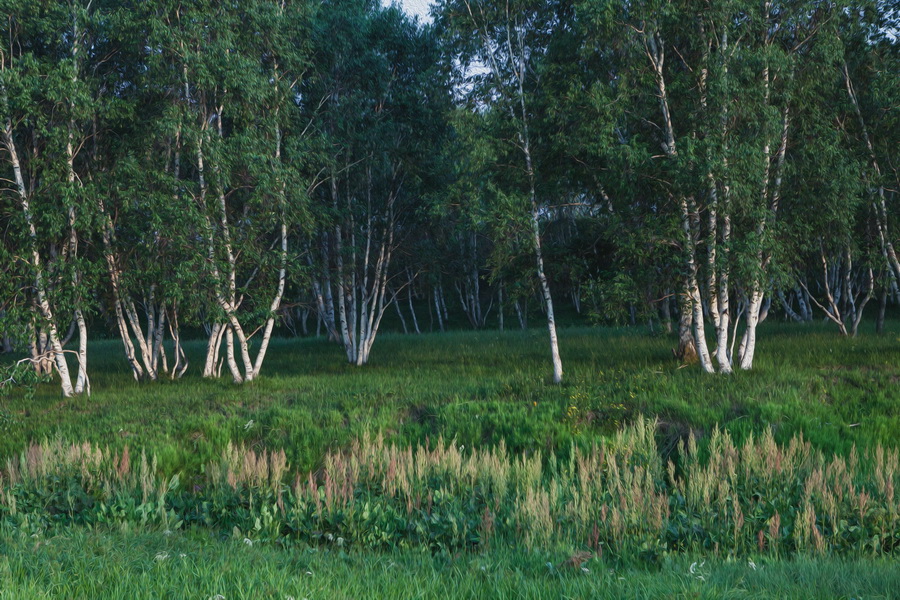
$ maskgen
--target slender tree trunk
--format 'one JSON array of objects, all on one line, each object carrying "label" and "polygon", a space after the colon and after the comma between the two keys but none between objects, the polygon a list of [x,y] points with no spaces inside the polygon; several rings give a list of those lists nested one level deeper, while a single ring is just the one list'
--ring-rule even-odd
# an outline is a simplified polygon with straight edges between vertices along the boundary
[{"label": "slender tree trunk", "polygon": [[[269,314],[266,320],[262,337],[255,361],[251,370],[245,374],[248,380],[254,380],[259,374],[269,345],[277,314],[280,309],[286,285],[288,250],[288,239],[286,211],[285,185],[282,181],[278,193],[278,201],[281,220],[280,225],[280,244],[278,282],[274,296],[269,307]],[[281,153],[282,135],[280,127],[275,127],[276,144],[273,167],[281,166]]]},{"label": "slender tree trunk", "polygon": [[[540,237],[536,200],[534,196],[534,188],[532,183],[531,195],[532,199],[532,226],[535,256],[539,281],[547,311],[547,325],[550,338],[550,344],[553,369],[553,379],[555,383],[561,383],[563,375],[563,368],[559,350],[554,309],[549,283],[544,271],[543,258]],[[530,154],[528,160],[530,164]]]},{"label": "slender tree trunk", "polygon": [[542,245],[540,233],[539,212],[536,195],[535,178],[529,142],[523,91],[520,77],[520,94],[523,124],[523,133],[522,138],[530,189],[532,239],[538,278],[543,299],[545,304],[553,370],[553,379],[555,383],[562,383],[563,369],[559,348],[553,302],[549,283],[545,273],[544,266]]},{"label": "slender tree trunk", "polygon": [[810,303],[806,300],[809,296],[808,292],[805,288],[805,286],[798,286],[793,290],[797,299],[800,314],[805,322],[811,321],[813,317]]},{"label": "slender tree trunk", "polygon": [[[30,244],[30,262],[34,273],[36,301],[43,328],[46,328],[49,346],[52,350],[56,368],[61,380],[61,386],[64,397],[70,397],[75,394],[55,320],[55,316],[51,307],[47,292],[43,263],[39,250],[39,241],[21,168],[14,140],[11,120],[8,116],[4,124],[3,136],[5,144],[13,169],[15,182],[28,233]],[[6,109],[8,104],[6,87],[0,82],[0,99]]]},{"label": "slender tree trunk", "polygon": [[226,348],[226,361],[235,383],[243,383],[243,377],[239,367],[235,358],[234,332],[232,326],[229,324],[225,326]]},{"label": "slender tree trunk", "polygon": [[692,323],[695,348],[700,364],[704,371],[711,373],[715,372],[707,345],[702,300],[698,280],[698,267],[695,257],[695,246],[697,222],[699,219],[693,199],[686,199],[682,198],[681,202],[683,231],[686,257],[686,276],[687,296],[690,301],[690,309],[692,313]]},{"label": "slender tree trunk", "polygon": [[188,368],[188,361],[181,344],[180,331],[178,320],[177,306],[173,306],[171,310],[171,318],[168,319],[170,335],[173,341],[175,362],[173,365],[170,375],[172,379],[180,378]]},{"label": "slender tree trunk", "polygon": [[140,323],[140,319],[133,301],[130,296],[123,296],[121,302],[138,344],[141,354],[141,359],[144,365],[147,376],[152,380],[156,380],[158,376],[152,356],[153,354],[151,338],[151,332],[155,329],[153,323],[152,312],[154,309],[152,300],[146,302],[146,310],[148,318],[147,329],[146,335]]},{"label": "slender tree trunk", "polygon": [[440,331],[443,332],[445,331],[444,323],[441,311],[438,289],[437,287],[433,287],[433,293],[434,305]]},{"label": "slender tree trunk", "polygon": [[206,356],[202,375],[206,378],[216,377],[217,369],[217,364],[220,353],[221,342],[225,327],[221,323],[217,322],[212,325],[208,339]]},{"label": "slender tree trunk", "polygon": [[742,369],[747,370],[752,369],[756,343],[756,333],[759,320],[763,297],[763,292],[758,289],[752,292],[748,302],[747,311],[747,323],[744,335],[740,345],[739,352],[740,365]]},{"label": "slender tree trunk", "polygon": [[[80,274],[76,269],[74,274],[75,302],[74,318],[77,325],[79,336],[79,342],[77,354],[78,369],[74,390],[74,394],[91,393],[87,373],[87,328],[82,306],[80,283]],[[72,191],[80,187],[76,180],[74,166],[75,152],[74,145],[75,123],[72,117],[75,108],[74,101],[70,100],[69,105],[70,114],[66,147],[67,179],[68,188]],[[77,15],[73,13],[72,46],[72,57],[74,65],[71,80],[73,88],[77,86],[78,81],[80,33],[78,27]],[[78,246],[78,235],[76,225],[75,205],[69,205],[68,210],[69,232],[68,253],[73,260],[77,258]]]},{"label": "slender tree trunk", "polygon": [[[888,230],[888,217],[884,185],[879,181],[875,189],[873,203],[875,207],[876,221],[876,226],[881,244],[884,257],[888,265],[892,279],[895,285],[900,285],[900,262]],[[866,147],[868,151],[871,165],[876,175],[880,181],[882,174],[881,169],[871,140],[866,122],[862,113],[846,62],[842,66],[846,90],[856,113]]]},{"label": "slender tree trunk", "polygon": [[75,314],[75,319],[79,334],[79,344],[77,353],[78,365],[78,370],[75,389],[76,394],[86,393],[90,396],[90,385],[87,373],[87,328],[85,319],[81,309],[76,309]]},{"label": "slender tree trunk", "polygon": [[395,300],[394,302],[396,311],[401,323],[404,334],[409,334],[409,329],[408,329],[406,320],[403,315],[402,311],[400,307],[400,303]]},{"label": "slender tree trunk", "polygon": [[857,307],[854,308],[854,315],[850,331],[851,337],[857,337],[858,329],[863,317],[865,307],[871,300],[874,296],[874,274],[871,268],[868,271],[867,287],[865,295]]},{"label": "slender tree trunk", "polygon": [[102,217],[104,221],[102,237],[104,256],[107,266],[113,297],[113,305],[118,330],[124,347],[126,358],[132,370],[133,376],[138,381],[144,377],[144,370],[136,356],[134,347],[125,317],[121,296],[122,292],[120,282],[120,272],[112,246],[113,229],[110,217],[106,212],[102,200],[98,200]]},{"label": "slender tree trunk", "polygon": [[266,320],[262,338],[252,370],[248,375],[248,380],[255,379],[259,374],[268,349],[277,314],[281,306],[286,283],[286,275],[288,247],[287,224],[284,217],[284,209],[282,205],[282,220],[280,228],[281,248],[279,258],[280,264],[276,291],[269,308],[269,315]]},{"label": "slender tree trunk", "polygon": [[731,233],[730,201],[728,200],[729,192],[727,187],[725,193],[724,213],[722,221],[722,247],[720,259],[722,265],[719,271],[719,278],[717,290],[718,298],[717,308],[718,312],[718,321],[716,325],[716,361],[722,373],[731,373],[733,369],[730,354],[728,350],[729,328],[731,316],[730,309],[730,283],[729,248]]},{"label": "slender tree trunk", "polygon": [[798,312],[794,311],[788,298],[781,289],[777,289],[777,295],[784,311],[788,318],[796,322],[803,322],[803,318]]},{"label": "slender tree trunk", "polygon": [[[699,219],[693,198],[680,197],[678,201],[681,213],[683,236],[683,249],[685,264],[685,292],[682,297],[681,318],[679,326],[679,347],[676,353],[679,359],[688,363],[696,356],[705,372],[714,372],[706,341],[702,299],[698,283],[698,266],[696,258],[696,241],[698,237]],[[678,154],[671,112],[669,105],[664,71],[665,51],[664,42],[659,32],[653,32],[645,37],[647,53],[655,73],[660,111],[663,122],[665,137],[663,148],[669,160],[675,161]],[[693,342],[689,344],[687,340],[688,331],[692,331]],[[690,326],[688,319],[690,313]]]},{"label": "slender tree trunk", "polygon": [[880,293],[879,302],[879,309],[876,324],[876,334],[882,334],[884,330],[885,317],[888,295],[887,287],[885,286]]},{"label": "slender tree trunk", "polygon": [[[843,317],[836,297],[833,292],[834,284],[829,275],[829,267],[824,248],[820,248],[820,259],[822,266],[824,276],[823,281],[827,306],[822,305],[814,296],[810,295],[811,301],[823,311],[828,319],[835,323],[842,335],[847,336],[848,332],[846,328],[845,318]],[[805,284],[801,283],[805,287]]]},{"label": "slender tree trunk", "polygon": [[[321,283],[315,275],[312,281],[313,291],[316,302],[317,311],[319,318],[319,323],[325,325],[329,341],[339,341],[340,339],[335,321],[335,316],[334,303],[331,288],[331,279],[328,273],[329,269],[329,262],[327,250],[327,238],[323,245],[323,263],[322,267],[323,279]],[[310,251],[307,256],[308,262],[311,267],[315,265]]]},{"label": "slender tree trunk", "polygon": [[[719,248],[719,252],[715,253],[710,261],[710,269],[718,274],[718,280],[715,284],[715,289],[710,288],[709,294],[717,299],[715,312],[716,342],[715,358],[721,372],[727,374],[733,372],[732,359],[729,349],[729,330],[731,318],[730,308],[730,247],[732,230],[731,209],[731,187],[727,179],[723,183],[719,181],[710,173],[711,191],[717,211],[717,218],[721,220],[721,227],[718,233],[721,237],[721,246],[717,247],[716,232],[714,228],[711,237],[711,245]],[[729,161],[728,154],[728,128],[729,106],[727,102],[723,105],[720,117],[720,134],[723,147],[721,159],[723,170],[727,177]],[[721,57],[722,78],[727,78],[729,73],[728,53],[729,43],[727,24],[723,29],[719,43],[719,53]],[[721,206],[718,206],[720,183],[722,192],[721,197]]]},{"label": "slender tree trunk", "polygon": [[685,364],[694,364],[699,360],[694,337],[693,318],[693,304],[689,293],[690,284],[685,277],[684,286],[684,291],[678,296],[679,312],[678,335],[679,340],[677,348],[673,352],[677,360]]},{"label": "slender tree trunk", "polygon": [[671,310],[669,292],[670,291],[666,290],[663,293],[663,297],[659,304],[661,316],[661,320],[666,333],[671,334],[673,330],[672,325]]},{"label": "slender tree trunk", "polygon": [[[765,147],[765,165],[762,195],[763,202],[768,202],[768,213],[762,217],[757,229],[758,243],[760,243],[767,232],[768,217],[774,218],[779,208],[782,179],[790,122],[787,104],[783,110],[781,140],[775,159],[775,179],[772,185],[770,202],[768,188],[770,159],[768,141]],[[741,368],[745,370],[752,369],[756,345],[756,329],[759,322],[759,313],[764,295],[762,276],[766,269],[769,257],[763,255],[763,249],[759,249],[758,254],[759,271],[752,286],[751,296],[748,303],[747,322],[744,338],[741,343],[740,362]],[[768,86],[768,68],[765,72],[767,88]]]},{"label": "slender tree trunk", "polygon": [[438,299],[441,312],[445,323],[449,323],[449,315],[446,303],[444,291],[444,286],[441,280],[438,285]]},{"label": "slender tree trunk", "polygon": [[421,334],[421,332],[413,303],[414,287],[413,289],[414,282],[411,273],[407,269],[408,287],[408,295],[407,293],[409,308],[416,334]]},{"label": "slender tree trunk", "polygon": [[521,329],[526,331],[528,327],[527,308],[527,301],[523,299],[517,299],[514,304]]},{"label": "slender tree trunk", "polygon": [[[528,53],[521,32],[517,27],[516,51],[513,50],[514,44],[512,32],[513,24],[507,21],[506,34],[507,57],[515,77],[515,90],[509,90],[516,101],[519,113],[517,118],[514,110],[510,104],[510,116],[520,123],[517,138],[525,160],[526,174],[528,179],[533,250],[540,290],[545,305],[553,371],[553,379],[555,383],[561,383],[563,376],[563,369],[559,348],[553,302],[549,283],[545,273],[543,254],[540,232],[540,216],[536,192],[536,176],[531,153],[529,127],[529,117],[526,105],[524,86]],[[480,32],[491,69],[498,85],[503,85],[503,80],[493,47],[486,30]],[[475,23],[476,17],[470,8],[469,15]]]}]

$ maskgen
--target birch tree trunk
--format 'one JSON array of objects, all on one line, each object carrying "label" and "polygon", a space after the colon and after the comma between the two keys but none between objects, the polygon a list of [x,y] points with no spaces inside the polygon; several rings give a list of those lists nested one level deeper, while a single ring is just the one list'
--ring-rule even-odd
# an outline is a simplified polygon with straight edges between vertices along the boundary
[{"label": "birch tree trunk", "polygon": [[407,269],[408,288],[407,293],[409,308],[416,334],[421,334],[421,332],[414,306],[413,302],[414,292],[414,279],[409,269]]},{"label": "birch tree trunk", "polygon": [[885,315],[888,297],[888,292],[887,287],[884,287],[879,296],[879,308],[876,321],[876,334],[882,334],[884,330]]},{"label": "birch tree trunk", "polygon": [[[250,339],[239,319],[238,312],[244,298],[237,294],[237,256],[233,245],[224,178],[217,163],[213,161],[212,170],[215,175],[216,202],[214,211],[216,225],[209,213],[205,214],[208,259],[216,303],[224,315],[224,322],[214,324],[210,332],[204,375],[209,376],[217,375],[216,360],[219,355],[223,334],[226,342],[226,361],[235,383],[251,382],[258,376],[268,349],[276,318],[280,309],[285,289],[288,248],[288,237],[286,215],[285,182],[276,182],[276,197],[279,214],[279,268],[276,287],[262,331],[262,337],[254,361],[250,352]],[[220,102],[215,108],[212,119],[203,115],[196,150],[198,180],[200,185],[199,206],[205,211],[209,188],[206,178],[206,161],[203,150],[204,140],[210,142],[207,125],[214,120],[217,124],[219,141],[224,138],[223,125],[224,102]],[[274,149],[270,163],[275,170],[281,165],[282,133],[277,121],[279,111],[275,108]],[[185,93],[184,97],[190,104],[191,98],[187,69],[185,65],[183,69]],[[277,63],[273,76],[276,87],[279,79]],[[258,269],[253,269],[248,278],[247,285],[254,277]],[[224,256],[223,268],[219,269],[218,256]]]},{"label": "birch tree trunk", "polygon": [[[563,376],[563,367],[560,355],[553,302],[550,286],[544,270],[543,252],[540,231],[539,212],[536,193],[536,178],[532,160],[528,122],[528,114],[526,109],[524,87],[526,52],[519,35],[519,62],[518,69],[512,68],[517,77],[522,126],[519,134],[519,138],[525,158],[527,176],[529,183],[529,194],[531,206],[531,220],[533,243],[537,273],[541,291],[545,305],[553,371],[553,381],[561,384]],[[513,47],[508,29],[508,46]]]},{"label": "birch tree trunk", "polygon": [[218,358],[220,354],[221,343],[225,327],[220,323],[217,322],[212,324],[208,338],[206,354],[202,375],[206,378],[210,378],[217,377],[218,367]]},{"label": "birch tree trunk", "polygon": [[433,296],[435,311],[437,315],[437,318],[440,332],[444,332],[445,330],[440,303],[438,289],[436,285],[433,289]]},{"label": "birch tree trunk", "polygon": [[112,247],[113,229],[111,219],[105,210],[102,199],[98,199],[101,216],[104,220],[102,235],[103,251],[113,295],[113,306],[116,319],[117,328],[124,346],[125,354],[135,380],[140,381],[144,376],[144,369],[136,357],[135,350],[124,314],[121,295],[120,272]]},{"label": "birch tree trunk", "polygon": [[697,357],[703,370],[709,373],[715,372],[707,345],[702,300],[698,280],[698,267],[695,257],[695,224],[699,219],[693,199],[687,199],[681,198],[681,206],[685,248],[687,273],[685,279],[687,290],[687,297],[692,315],[693,338]]},{"label": "birch tree trunk", "polygon": [[[39,240],[21,168],[13,133],[12,121],[9,113],[7,93],[4,81],[0,80],[0,100],[3,110],[3,140],[12,166],[16,188],[28,231],[30,246],[30,262],[34,273],[36,301],[42,329],[46,329],[47,338],[60,379],[63,397],[71,397],[76,393],[72,383],[62,344],[60,340],[54,313],[48,297],[43,262],[39,249]],[[1,71],[0,76],[6,76]]]},{"label": "birch tree trunk", "polygon": [[887,209],[884,186],[881,180],[882,173],[868,129],[850,75],[848,66],[845,60],[842,66],[842,73],[844,77],[845,87],[854,109],[869,157],[871,166],[878,180],[877,184],[872,192],[876,218],[876,226],[884,258],[889,270],[893,284],[900,287],[900,262],[889,233]]},{"label": "birch tree trunk", "polygon": [[[733,372],[732,359],[729,351],[730,303],[730,248],[732,224],[731,215],[731,187],[727,181],[722,184],[711,171],[708,175],[710,182],[710,198],[712,207],[710,211],[709,262],[710,279],[708,288],[716,333],[715,356],[720,372],[727,374]],[[728,156],[729,147],[728,134],[729,105],[726,101],[721,109],[719,133],[722,145],[721,158],[722,169],[727,178],[729,161]],[[718,51],[721,56],[722,78],[727,81],[729,74],[729,49],[728,26],[722,28]],[[720,183],[722,188],[721,199],[719,193]],[[703,108],[707,108],[704,95]],[[716,227],[721,219],[721,227]],[[720,247],[717,235],[721,240]]]},{"label": "birch tree trunk", "polygon": [[523,154],[530,206],[531,238],[540,292],[546,311],[554,383],[562,383],[563,367],[560,354],[552,295],[548,279],[545,272],[542,243],[540,233],[540,213],[536,190],[536,174],[532,158],[529,124],[529,114],[526,106],[525,81],[529,50],[525,44],[523,26],[512,20],[507,6],[505,29],[505,43],[507,54],[507,65],[513,79],[511,84],[504,78],[489,35],[487,23],[479,23],[470,3],[466,2],[467,11],[477,33],[480,36],[490,70],[493,74],[497,85],[509,98],[508,108],[511,119],[518,122],[516,134],[518,145]]},{"label": "birch tree trunk", "polygon": [[[762,191],[762,201],[767,204],[767,210],[761,218],[757,230],[757,243],[761,244],[766,234],[769,218],[774,219],[778,212],[779,207],[784,164],[788,139],[790,120],[789,106],[786,104],[783,110],[780,144],[775,157],[775,179],[770,188],[769,183],[771,159],[768,140],[765,144],[764,153],[765,164]],[[752,287],[747,309],[747,324],[740,348],[740,367],[745,370],[752,369],[756,345],[756,329],[760,319],[760,312],[764,295],[763,286],[763,278],[770,257],[766,255],[761,247],[757,253],[758,269]],[[767,99],[769,82],[768,66],[764,70]]]},{"label": "birch tree trunk", "polygon": [[[698,280],[699,268],[696,257],[696,242],[699,237],[699,217],[694,198],[680,197],[677,202],[680,209],[682,226],[682,249],[684,257],[684,291],[679,330],[680,339],[677,354],[680,360],[690,360],[695,354],[705,372],[715,372],[710,355],[706,339],[703,306]],[[645,36],[646,51],[655,75],[658,99],[665,137],[663,148],[668,159],[674,162],[678,155],[676,138],[673,125],[664,72],[665,56],[664,42],[658,31]],[[692,333],[692,349],[687,339],[689,329]],[[690,316],[690,326],[688,322],[688,312]]]},{"label": "birch tree trunk", "polygon": [[[74,274],[75,302],[74,316],[79,336],[79,342],[77,354],[78,369],[74,391],[75,394],[90,393],[89,382],[87,374],[87,328],[81,304],[80,275],[76,267]],[[69,104],[70,117],[68,123],[67,141],[66,146],[67,182],[70,191],[74,191],[81,184],[76,182],[74,166],[75,152],[74,144],[75,126],[73,115],[75,109],[74,100],[70,99]],[[73,13],[72,18],[72,75],[70,82],[74,91],[78,84],[78,74],[80,59],[78,51],[80,40],[77,15]],[[76,225],[75,205],[71,205],[67,208],[69,225],[69,237],[67,251],[72,260],[77,259],[78,247],[78,235]]]}]

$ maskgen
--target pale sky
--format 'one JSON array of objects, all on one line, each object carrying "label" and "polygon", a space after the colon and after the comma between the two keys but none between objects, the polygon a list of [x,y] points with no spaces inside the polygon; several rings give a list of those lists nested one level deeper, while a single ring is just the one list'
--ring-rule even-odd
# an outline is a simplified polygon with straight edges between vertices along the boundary
[{"label": "pale sky", "polygon": [[430,20],[428,17],[428,12],[429,8],[432,3],[431,0],[399,0],[399,2],[407,12],[413,15],[418,15],[421,19],[426,21]]}]

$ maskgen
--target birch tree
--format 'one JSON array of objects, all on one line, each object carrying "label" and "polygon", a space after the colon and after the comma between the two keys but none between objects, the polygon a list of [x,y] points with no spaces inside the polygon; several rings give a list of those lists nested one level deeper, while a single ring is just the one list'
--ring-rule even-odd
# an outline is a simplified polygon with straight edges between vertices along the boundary
[{"label": "birch tree", "polygon": [[[305,68],[307,5],[302,3],[256,2],[241,13],[203,6],[192,12],[182,10],[164,14],[168,27],[162,31],[175,34],[171,40],[158,40],[168,51],[180,80],[177,87],[183,112],[184,146],[189,149],[194,176],[193,205],[205,251],[208,288],[212,291],[208,313],[213,316],[203,374],[210,377],[218,373],[222,345],[225,341],[225,361],[235,383],[251,381],[259,375],[285,291],[290,256],[289,237],[308,192],[298,173],[305,162],[299,155],[293,170],[286,161],[287,149],[302,149],[303,129],[297,132],[298,138],[288,142],[287,123],[297,123],[298,84]],[[254,357],[250,338],[261,330],[261,338]]]},{"label": "birch tree", "polygon": [[448,99],[436,68],[437,56],[435,41],[429,30],[419,27],[397,8],[382,8],[374,2],[355,2],[330,6],[321,23],[328,26],[321,41],[324,63],[316,66],[322,76],[311,84],[306,93],[314,98],[325,98],[321,129],[331,149],[329,183],[320,190],[320,257],[326,275],[322,304],[326,303],[330,287],[336,329],[350,364],[367,364],[384,314],[411,279],[405,270],[398,273],[394,268],[398,246],[421,215],[419,208],[427,201],[429,167],[444,135],[437,124]]},{"label": "birch tree", "polygon": [[497,3],[478,0],[447,0],[438,4],[439,23],[445,33],[449,61],[458,63],[463,89],[468,90],[474,104],[480,106],[479,110],[493,110],[503,115],[512,136],[510,142],[520,156],[518,189],[507,191],[509,199],[515,194],[524,200],[529,221],[531,245],[539,287],[546,310],[554,382],[561,383],[563,376],[563,367],[560,355],[553,299],[545,267],[541,231],[542,203],[538,196],[539,183],[532,137],[531,96],[539,85],[536,68],[545,47],[545,37],[552,29],[555,17],[553,6],[543,2],[525,0],[513,2]]},{"label": "birch tree", "polygon": [[[753,367],[758,322],[765,319],[786,225],[779,220],[790,158],[791,134],[798,106],[805,100],[801,75],[830,67],[814,49],[834,38],[833,23],[837,8],[802,2],[716,2],[697,12],[694,5],[653,1],[624,4],[589,0],[581,4],[582,15],[608,35],[613,46],[592,40],[591,54],[604,57],[610,64],[600,81],[628,99],[614,132],[619,144],[629,147],[629,164],[651,182],[647,190],[667,200],[646,216],[678,223],[680,235],[669,240],[679,247],[682,279],[679,357],[696,355],[704,371],[730,373],[735,365],[745,370]],[[715,346],[709,350],[706,325],[715,329]]]},{"label": "birch tree", "polygon": [[[16,243],[27,257],[32,285],[28,294],[33,313],[29,335],[32,360],[40,371],[53,367],[59,376],[64,397],[91,392],[87,369],[89,264],[82,243],[91,234],[94,213],[84,186],[87,165],[83,150],[94,108],[86,79],[92,46],[89,40],[94,24],[95,6],[74,1],[47,6],[25,1],[10,3],[3,25],[4,45],[0,51],[0,115],[6,179],[13,186],[3,191],[3,199],[16,207],[15,227],[23,233]],[[67,336],[64,327],[77,334],[78,351],[65,351]],[[75,354],[77,369],[73,382],[65,353]]]}]

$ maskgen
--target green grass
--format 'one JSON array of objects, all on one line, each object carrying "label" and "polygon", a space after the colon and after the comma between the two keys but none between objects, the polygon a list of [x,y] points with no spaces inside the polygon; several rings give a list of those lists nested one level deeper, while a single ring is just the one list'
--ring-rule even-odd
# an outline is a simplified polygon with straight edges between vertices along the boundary
[{"label": "green grass", "polygon": [[680,369],[670,355],[674,339],[644,335],[641,330],[569,328],[560,332],[567,381],[561,386],[550,384],[546,332],[460,332],[415,336],[385,335],[378,338],[370,365],[360,368],[346,364],[340,348],[321,339],[275,340],[259,381],[243,386],[232,385],[228,376],[216,381],[203,380],[196,372],[204,348],[201,341],[187,346],[194,366],[180,382],[134,383],[117,340],[99,341],[91,345],[90,366],[94,395],[64,400],[54,384],[41,385],[32,399],[19,390],[0,400],[0,458],[20,451],[29,441],[56,436],[118,447],[145,448],[157,454],[164,472],[193,471],[218,455],[228,440],[271,449],[284,448],[294,468],[314,469],[327,450],[342,447],[365,431],[382,432],[399,442],[421,442],[441,435],[468,446],[494,444],[503,438],[510,450],[555,449],[564,453],[572,441],[584,445],[640,414],[660,417],[663,448],[692,429],[702,438],[718,423],[738,440],[771,426],[779,442],[801,432],[820,449],[846,454],[852,445],[892,444],[900,427],[900,346],[896,321],[885,335],[847,340],[823,326],[768,326],[762,331],[755,370],[726,377],[705,375],[694,367]]},{"label": "green grass", "polygon": [[417,552],[399,552],[374,555],[315,550],[285,550],[270,546],[249,546],[241,542],[214,542],[192,533],[160,534],[74,531],[54,537],[0,536],[0,598],[22,600],[54,598],[99,600],[177,598],[271,599],[444,598],[610,598],[658,599],[663,598],[760,598],[795,599],[822,598],[891,599],[900,591],[900,568],[895,560],[854,561],[803,558],[776,562],[723,562],[686,559],[671,560],[655,570],[615,569],[595,559],[584,564],[587,571],[556,567],[569,556],[564,551],[496,551],[482,555],[464,554],[435,556]]},{"label": "green grass", "polygon": [[[160,477],[195,474],[232,442],[258,449],[285,449],[293,470],[317,469],[328,450],[340,450],[367,431],[406,445],[442,436],[466,447],[497,445],[502,439],[511,453],[551,450],[565,456],[572,444],[585,447],[643,415],[660,417],[659,446],[666,453],[691,430],[703,441],[718,423],[738,441],[771,427],[779,443],[801,432],[815,448],[846,455],[852,446],[896,445],[900,422],[900,322],[894,321],[880,337],[864,330],[858,339],[842,339],[828,325],[763,325],[754,371],[726,377],[703,375],[696,367],[680,368],[671,357],[674,339],[635,329],[566,328],[560,334],[567,381],[559,387],[550,382],[545,330],[379,336],[368,367],[347,366],[340,348],[321,339],[275,340],[259,381],[237,387],[227,378],[205,381],[196,374],[204,350],[202,340],[187,344],[193,367],[182,381],[138,384],[132,380],[118,340],[95,341],[89,349],[93,396],[63,400],[54,384],[40,385],[32,397],[18,389],[0,397],[0,464],[35,440],[54,438],[105,445],[116,451],[128,444],[135,458],[142,448],[159,457]],[[116,532],[68,526],[40,531],[32,538],[16,527],[0,527],[0,599],[67,598],[383,598],[893,598],[900,589],[900,568],[895,560],[798,557],[781,561],[759,558],[755,570],[745,561],[728,562],[701,556],[663,557],[652,570],[591,561],[588,573],[552,568],[576,548],[528,550],[500,546],[477,554],[432,554],[411,550],[382,553],[351,549],[349,554],[298,545],[286,550],[273,543],[248,545],[195,530],[165,536],[146,527]]]},{"label": "green grass", "polygon": [[164,472],[193,471],[218,456],[227,441],[287,451],[291,464],[302,470],[315,468],[327,450],[341,448],[365,431],[382,432],[398,442],[415,443],[441,435],[468,446],[497,444],[503,438],[511,451],[556,450],[565,453],[572,442],[585,445],[641,414],[660,417],[663,448],[693,429],[701,438],[718,423],[738,440],[771,426],[779,442],[801,432],[820,449],[846,454],[852,445],[893,444],[900,429],[900,347],[897,321],[881,337],[864,332],[858,339],[843,339],[827,326],[768,325],[762,329],[755,370],[726,377],[705,375],[696,368],[679,368],[671,356],[672,338],[648,336],[642,330],[573,328],[560,331],[566,379],[562,386],[550,384],[546,332],[540,329],[523,332],[458,332],[417,336],[383,335],[377,340],[370,365],[360,368],[345,364],[340,348],[321,339],[275,340],[259,380],[244,386],[233,385],[228,376],[216,381],[203,380],[197,373],[203,350],[202,341],[188,344],[193,369],[180,382],[134,383],[117,340],[97,341],[89,348],[93,396],[63,400],[54,384],[41,385],[32,399],[19,390],[0,400],[0,459],[22,450],[29,441],[55,436],[156,452]]}]

